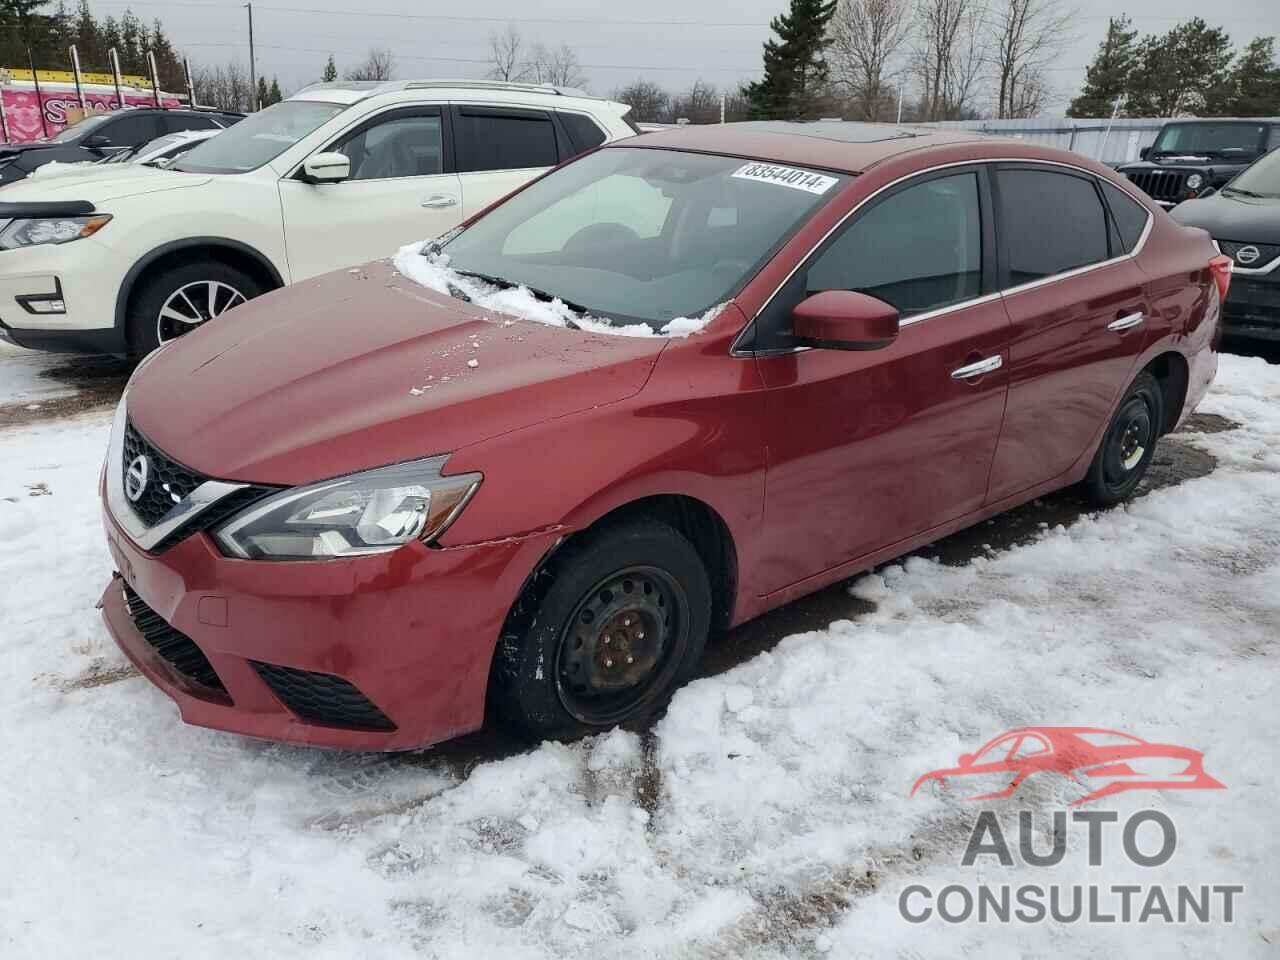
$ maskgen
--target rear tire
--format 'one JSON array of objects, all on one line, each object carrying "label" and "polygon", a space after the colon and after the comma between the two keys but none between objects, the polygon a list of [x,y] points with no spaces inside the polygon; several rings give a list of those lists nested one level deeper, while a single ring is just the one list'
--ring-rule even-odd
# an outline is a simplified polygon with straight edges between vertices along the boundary
[{"label": "rear tire", "polygon": [[647,719],[663,709],[674,691],[688,679],[703,652],[710,628],[712,604],[710,580],[696,549],[678,531],[661,521],[642,519],[606,528],[566,547],[526,590],[511,615],[495,656],[494,689],[496,713],[519,733],[533,739],[569,739],[611,728],[621,723]]},{"label": "rear tire", "polygon": [[180,336],[265,291],[256,280],[241,270],[214,259],[170,268],[142,281],[141,289],[132,297],[127,317],[127,330],[130,352],[137,357],[145,356],[165,342]]},{"label": "rear tire", "polygon": [[1147,471],[1163,424],[1163,394],[1159,383],[1154,376],[1144,371],[1135,380],[1126,392],[1109,424],[1083,484],[1084,492],[1094,504],[1101,507],[1112,506],[1130,497]]}]

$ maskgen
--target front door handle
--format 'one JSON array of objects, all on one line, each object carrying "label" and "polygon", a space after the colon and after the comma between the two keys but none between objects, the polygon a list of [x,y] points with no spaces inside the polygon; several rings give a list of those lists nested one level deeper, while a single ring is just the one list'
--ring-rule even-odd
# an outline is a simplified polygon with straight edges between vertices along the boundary
[{"label": "front door handle", "polygon": [[1144,322],[1145,318],[1144,314],[1140,312],[1131,313],[1120,317],[1108,324],[1107,329],[1114,332],[1124,331],[1139,326]]},{"label": "front door handle", "polygon": [[951,372],[951,379],[962,380],[978,377],[993,372],[1002,366],[1003,360],[1001,354],[966,365]]},{"label": "front door handle", "polygon": [[438,194],[427,197],[421,201],[421,206],[425,208],[445,208],[453,206],[457,204],[457,199],[451,196]]}]

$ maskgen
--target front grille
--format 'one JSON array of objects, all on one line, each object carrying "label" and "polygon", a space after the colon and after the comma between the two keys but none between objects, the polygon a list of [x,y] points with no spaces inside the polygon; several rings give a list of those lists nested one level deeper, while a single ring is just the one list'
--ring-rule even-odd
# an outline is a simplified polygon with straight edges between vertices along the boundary
[{"label": "front grille", "polygon": [[190,638],[173,628],[158,614],[154,611],[126,584],[124,590],[128,613],[135,626],[149,645],[182,676],[199,685],[226,694],[225,687],[205,655]]},{"label": "front grille", "polygon": [[144,437],[131,423],[127,421],[124,434],[122,464],[124,490],[129,491],[129,468],[141,456],[147,457],[147,473],[145,486],[140,497],[135,501],[130,501],[131,508],[148,527],[153,526],[165,517],[172,508],[208,479],[168,457]]},{"label": "front grille", "polygon": [[1126,172],[1126,176],[1142,191],[1157,200],[1176,203],[1187,198],[1187,190],[1184,185],[1189,172],[1159,170],[1161,171],[1142,171]]},{"label": "front grille", "polygon": [[309,722],[343,728],[380,731],[393,731],[397,726],[353,685],[344,679],[333,675],[251,661],[252,666],[263,680],[286,707],[299,718]]},{"label": "front grille", "polygon": [[250,485],[228,494],[185,523],[181,524],[156,544],[152,552],[160,553],[184,539],[200,531],[210,531],[254,502],[267,496],[279,489],[268,487]]},{"label": "front grille", "polygon": [[[1231,257],[1237,266],[1252,269],[1256,269],[1267,265],[1280,256],[1280,245],[1259,243],[1239,242],[1220,240],[1218,244],[1222,252]],[[1250,257],[1249,262],[1242,262],[1239,257],[1240,250],[1251,247],[1257,251],[1257,255]]]}]

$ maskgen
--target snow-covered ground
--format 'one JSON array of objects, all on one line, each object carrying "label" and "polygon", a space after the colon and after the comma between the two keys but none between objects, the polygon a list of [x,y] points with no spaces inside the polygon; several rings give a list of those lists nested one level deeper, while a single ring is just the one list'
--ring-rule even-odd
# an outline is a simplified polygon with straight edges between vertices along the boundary
[{"label": "snow-covered ground", "polygon": [[51,369],[66,361],[59,355],[30,351],[0,340],[0,400],[0,406],[15,404],[33,404],[74,394],[76,390],[44,375]]},{"label": "snow-covered ground", "polygon": [[[92,609],[111,569],[99,528],[95,484],[109,423],[103,412],[0,431],[0,811],[0,956],[8,958],[253,958],[728,957],[1273,956],[1280,941],[1280,848],[1274,811],[1280,796],[1280,714],[1274,697],[1280,614],[1280,367],[1227,356],[1203,409],[1238,422],[1236,429],[1177,437],[1218,459],[1213,472],[958,567],[914,558],[853,582],[858,617],[792,637],[728,672],[691,683],[649,733],[615,732],[569,746],[550,744],[474,766],[429,752],[404,758],[341,754],[264,744],[180,725],[171,702],[130,670]],[[909,791],[914,780],[1007,729],[1028,725],[1095,725],[1197,749],[1226,790],[1121,794],[1092,806],[1126,813],[1149,806],[1169,814],[1178,829],[1178,852],[1161,868],[1132,867],[1109,841],[1104,868],[1088,868],[1080,830],[1060,867],[959,865],[979,804]],[[1233,924],[908,924],[897,911],[906,884],[1243,883]],[[1043,786],[986,806],[1005,814],[1062,809],[1064,797]]]}]

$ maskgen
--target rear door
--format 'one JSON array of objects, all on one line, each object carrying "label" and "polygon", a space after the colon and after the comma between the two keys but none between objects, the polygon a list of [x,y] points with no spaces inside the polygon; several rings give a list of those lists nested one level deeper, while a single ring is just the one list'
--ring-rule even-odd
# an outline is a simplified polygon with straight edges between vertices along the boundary
[{"label": "rear door", "polygon": [[464,218],[471,216],[574,153],[569,141],[549,111],[517,107],[465,104],[455,104],[453,108],[453,128],[456,162],[461,185]]},{"label": "rear door", "polygon": [[317,152],[342,152],[350,158],[350,178],[338,183],[310,184],[292,175],[279,183],[290,268],[293,280],[391,255],[406,243],[434,238],[455,226],[461,219],[461,189],[457,175],[452,171],[446,118],[441,106],[414,106],[385,111],[370,118]]},{"label": "rear door", "polygon": [[1145,276],[1130,256],[1104,201],[1099,179],[1086,172],[1063,166],[1036,164],[1005,164],[995,169],[994,188],[997,226],[1002,254],[1001,286],[1012,327],[1008,407],[992,471],[989,500],[997,501],[1063,475],[1092,451],[1092,445],[1129,380],[1153,327]]},{"label": "rear door", "polygon": [[[983,503],[1006,400],[1008,321],[995,286],[994,242],[985,169],[976,166],[922,174],[875,198],[795,272],[758,319],[753,344],[767,393],[766,439],[768,454],[765,512],[765,592],[770,593],[977,510]],[[886,348],[864,352],[794,348],[788,341],[791,310],[809,295],[831,289],[860,291],[894,305],[901,313],[899,338]]]}]

